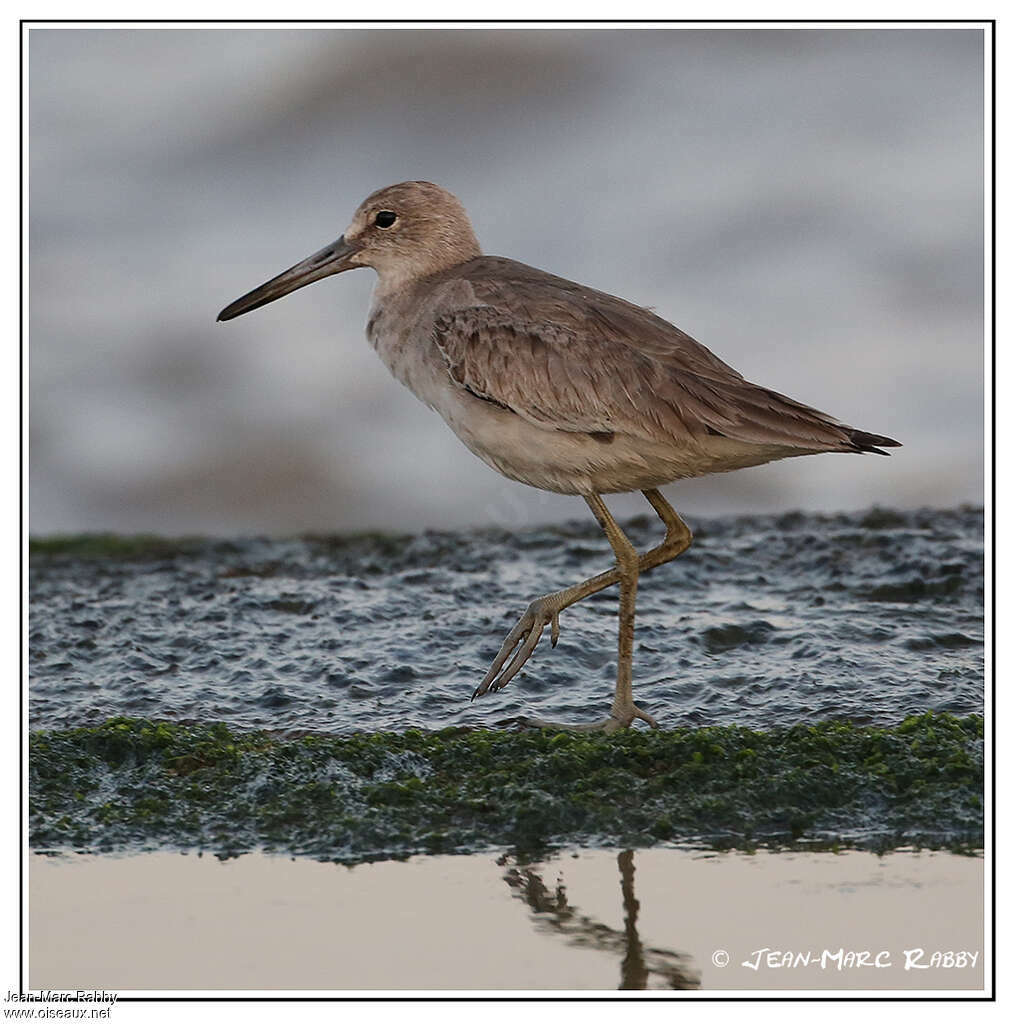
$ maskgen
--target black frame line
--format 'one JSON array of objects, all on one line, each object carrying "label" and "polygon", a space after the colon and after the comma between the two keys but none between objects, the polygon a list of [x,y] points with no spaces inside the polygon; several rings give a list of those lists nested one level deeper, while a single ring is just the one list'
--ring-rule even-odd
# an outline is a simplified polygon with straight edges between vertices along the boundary
[{"label": "black frame line", "polygon": [[[738,25],[752,29],[760,25],[917,26],[945,25],[988,30],[989,52],[989,95],[982,98],[989,103],[989,336],[990,467],[989,484],[991,567],[990,602],[990,664],[996,669],[996,26],[997,18],[665,18],[482,18],[466,20],[455,18],[423,18],[412,20],[392,18],[107,18],[19,18],[18,23],[18,385],[18,766],[18,983],[20,996],[31,990],[25,986],[25,793],[24,789],[25,745],[25,652],[22,625],[25,614],[25,359],[26,337],[25,283],[25,41],[28,29],[49,24],[81,29],[93,25],[145,26],[214,25],[220,26],[309,25],[325,28],[352,26],[409,27],[421,25],[481,26],[656,25],[664,27],[690,25]],[[372,995],[136,995],[118,996],[117,1002],[618,1002],[656,1004],[663,1001],[733,1002],[996,1002],[996,827],[992,827],[990,844],[989,907],[991,944],[989,994],[957,995],[763,995],[638,996],[634,995]],[[996,825],[996,716],[990,726],[989,792],[992,804],[991,824]],[[996,679],[993,671],[988,681],[989,707],[996,708]]]}]

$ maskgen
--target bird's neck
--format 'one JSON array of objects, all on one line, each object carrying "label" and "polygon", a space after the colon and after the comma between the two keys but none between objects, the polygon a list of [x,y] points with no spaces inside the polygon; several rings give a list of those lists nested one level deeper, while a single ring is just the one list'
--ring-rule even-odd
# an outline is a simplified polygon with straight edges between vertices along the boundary
[{"label": "bird's neck", "polygon": [[375,302],[397,295],[413,292],[420,284],[482,255],[480,248],[475,242],[474,247],[453,249],[442,253],[434,252],[426,263],[399,264],[376,268],[378,279],[374,292]]}]

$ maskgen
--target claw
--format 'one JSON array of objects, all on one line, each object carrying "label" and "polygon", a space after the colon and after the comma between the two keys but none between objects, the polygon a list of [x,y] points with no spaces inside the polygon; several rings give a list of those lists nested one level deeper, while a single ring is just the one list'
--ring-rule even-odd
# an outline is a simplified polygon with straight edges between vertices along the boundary
[{"label": "claw", "polygon": [[582,733],[601,732],[608,734],[629,729],[635,717],[647,722],[653,729],[658,729],[659,725],[653,717],[632,703],[620,709],[612,711],[608,718],[589,723],[563,723],[528,717],[521,720],[524,726],[530,728],[543,728]]},{"label": "claw", "polygon": [[476,689],[473,696],[475,698],[488,692],[503,665],[520,642],[526,629],[528,617],[531,613],[529,608],[506,637],[490,668]]},{"label": "claw", "polygon": [[529,635],[516,652],[509,665],[505,667],[492,684],[491,689],[497,691],[505,687],[520,670],[533,653],[544,630],[544,623],[536,619]]},{"label": "claw", "polygon": [[498,691],[507,685],[534,653],[546,626],[551,625],[551,641],[554,648],[559,636],[559,608],[549,609],[545,599],[538,599],[531,604],[507,636],[484,678],[475,690],[471,700],[486,693]]},{"label": "claw", "polygon": [[635,717],[645,721],[651,728],[656,730],[660,728],[659,723],[648,713],[639,708],[634,705],[633,710]]}]

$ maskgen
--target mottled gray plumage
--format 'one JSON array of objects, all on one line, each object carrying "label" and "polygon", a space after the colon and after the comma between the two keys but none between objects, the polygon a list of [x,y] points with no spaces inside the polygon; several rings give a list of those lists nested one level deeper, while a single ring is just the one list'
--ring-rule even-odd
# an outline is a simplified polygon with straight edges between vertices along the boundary
[{"label": "mottled gray plumage", "polygon": [[[628,726],[634,718],[653,719],[633,704],[630,667],[638,573],[672,559],[688,547],[692,536],[656,488],[682,478],[736,469],[787,457],[826,452],[878,452],[899,442],[847,426],[828,415],[747,380],[695,340],[645,308],[505,258],[483,256],[463,207],[453,195],[428,182],[407,182],[378,191],[362,203],[343,237],[224,309],[219,319],[230,319],[318,279],[363,265],[379,273],[367,327],[368,338],[395,377],[441,415],[471,451],[504,475],[539,488],[584,496],[606,533],[616,554],[616,569],[533,602],[510,634],[474,696],[504,687],[529,658],[547,625],[557,639],[559,613],[571,604],[615,582],[621,585],[618,678],[612,716],[597,727],[609,729]],[[598,495],[641,489],[667,528],[664,543],[638,557]]]},{"label": "mottled gray plumage", "polygon": [[428,285],[434,287],[444,278],[466,281],[481,304],[439,313],[435,322],[435,340],[446,359],[452,380],[477,395],[498,403],[541,427],[578,432],[624,432],[635,437],[689,444],[713,434],[752,444],[790,448],[789,455],[823,451],[861,451],[870,443],[897,444],[890,439],[861,434],[824,413],[765,388],[753,384],[688,335],[646,309],[511,260],[495,257],[479,257],[434,277]]}]

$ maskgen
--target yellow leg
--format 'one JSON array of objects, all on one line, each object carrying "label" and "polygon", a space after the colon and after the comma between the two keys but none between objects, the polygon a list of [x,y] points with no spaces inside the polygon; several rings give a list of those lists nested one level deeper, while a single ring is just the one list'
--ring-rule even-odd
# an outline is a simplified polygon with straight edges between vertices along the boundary
[{"label": "yellow leg", "polygon": [[616,691],[610,718],[622,728],[628,727],[634,718],[638,717],[654,727],[658,725],[651,716],[637,708],[633,700],[632,683],[632,659],[634,642],[636,597],[640,569],[638,553],[610,513],[599,495],[586,496],[587,502],[609,540],[615,554],[620,587],[617,678]]},{"label": "yellow leg", "polygon": [[[556,644],[559,633],[559,613],[573,604],[623,580],[623,561],[627,566],[629,579],[620,598],[620,673],[616,695],[616,705],[619,711],[632,705],[631,668],[627,668],[629,683],[622,682],[622,664],[624,660],[631,666],[632,640],[632,623],[629,628],[628,658],[623,660],[624,622],[625,602],[635,603],[636,586],[628,551],[635,551],[598,496],[586,498],[613,545],[617,561],[614,568],[563,590],[543,596],[532,603],[507,637],[488,672],[474,693],[474,697],[502,688],[514,677],[532,655],[545,628],[550,625],[552,645]],[[642,492],[666,527],[666,536],[661,543],[637,559],[636,575],[670,561],[687,550],[692,541],[692,532],[658,491],[654,489]],[[616,546],[619,537],[624,541],[622,561]],[[633,717],[645,717],[637,708]]]}]

